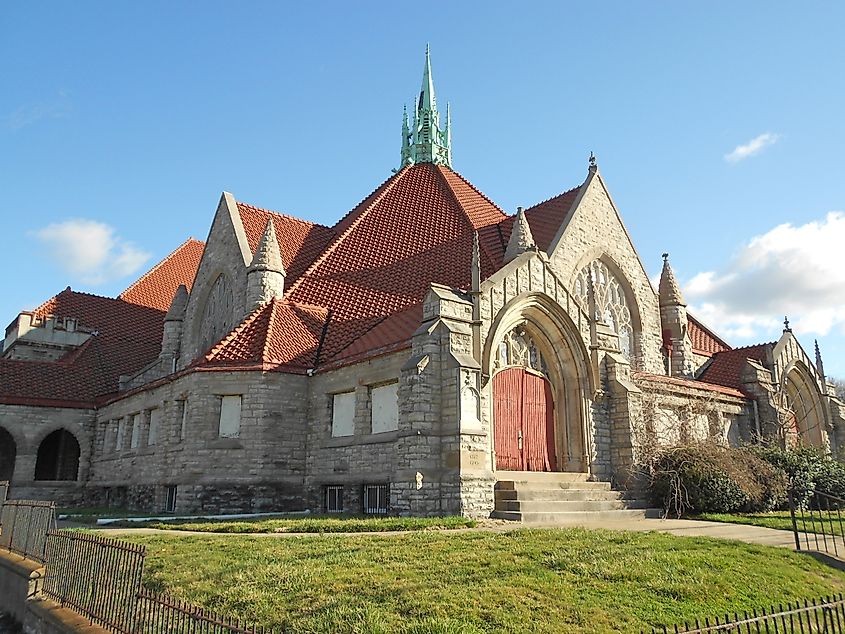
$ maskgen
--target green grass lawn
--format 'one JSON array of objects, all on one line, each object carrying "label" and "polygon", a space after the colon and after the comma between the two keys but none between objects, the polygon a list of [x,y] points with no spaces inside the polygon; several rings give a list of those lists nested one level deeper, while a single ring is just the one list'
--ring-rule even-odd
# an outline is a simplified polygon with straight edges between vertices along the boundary
[{"label": "green grass lawn", "polygon": [[218,533],[306,533],[374,532],[436,530],[464,528],[471,528],[477,525],[476,521],[458,516],[435,517],[431,518],[418,517],[365,517],[343,516],[314,516],[310,517],[245,519],[244,520],[202,521],[189,520],[179,521],[129,522],[116,524],[125,527],[138,527]]},{"label": "green grass lawn", "polygon": [[470,633],[555,633],[638,632],[644,628],[845,591],[845,574],[790,550],[701,538],[683,538],[662,534],[568,529],[564,530],[518,530],[507,532],[422,532],[394,535],[276,537],[237,535],[132,535],[126,538],[148,546],[144,585],[155,591],[166,591],[208,608],[265,625],[282,626],[293,634]]},{"label": "green grass lawn", "polygon": [[[766,513],[731,514],[711,513],[695,515],[694,519],[752,525],[788,531],[792,532],[792,523],[789,511],[775,511]],[[822,533],[822,523],[816,513],[812,518],[808,515],[802,520],[798,515],[798,527],[799,531]],[[842,528],[835,514],[832,514],[832,529],[837,534],[841,534]],[[824,533],[831,534],[831,521],[825,516],[823,525]],[[845,514],[843,514],[843,527],[845,527]]]}]

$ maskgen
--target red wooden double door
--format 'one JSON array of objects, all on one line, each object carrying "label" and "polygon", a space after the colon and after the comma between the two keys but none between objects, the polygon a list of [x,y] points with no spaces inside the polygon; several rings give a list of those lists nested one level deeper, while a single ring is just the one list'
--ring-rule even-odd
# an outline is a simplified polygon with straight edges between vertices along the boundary
[{"label": "red wooden double door", "polygon": [[554,425],[554,403],[548,379],[521,368],[509,368],[497,373],[493,379],[494,415],[494,446],[496,454],[496,469],[501,470],[534,471],[557,471]]}]

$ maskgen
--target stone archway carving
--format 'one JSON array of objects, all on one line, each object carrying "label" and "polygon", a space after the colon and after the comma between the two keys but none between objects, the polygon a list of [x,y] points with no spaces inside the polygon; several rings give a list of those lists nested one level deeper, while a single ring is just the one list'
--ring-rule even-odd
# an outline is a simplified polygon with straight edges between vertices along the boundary
[{"label": "stone archway carving", "polygon": [[780,389],[781,425],[788,438],[791,434],[799,443],[816,447],[825,450],[830,448],[826,425],[825,406],[820,393],[808,370],[799,363],[793,363],[785,370]]},{"label": "stone archway carving", "polygon": [[[484,372],[492,379],[496,373],[511,367],[523,367],[529,372],[542,377],[549,383],[550,399],[553,403],[553,437],[555,445],[556,470],[588,472],[592,459],[592,439],[588,431],[587,414],[595,383],[586,348],[578,330],[564,310],[545,294],[530,292],[516,297],[503,307],[493,324],[485,343],[483,358]],[[491,397],[488,409],[495,437],[496,420]],[[493,381],[488,381],[488,388],[492,397]]]}]

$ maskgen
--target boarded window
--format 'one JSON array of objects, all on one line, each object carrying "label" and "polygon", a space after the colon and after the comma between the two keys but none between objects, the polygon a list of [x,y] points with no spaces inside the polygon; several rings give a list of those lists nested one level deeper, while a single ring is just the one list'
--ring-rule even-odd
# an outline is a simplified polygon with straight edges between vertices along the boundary
[{"label": "boarded window", "polygon": [[124,447],[125,429],[126,423],[125,419],[122,418],[117,421],[116,442],[115,447],[116,451],[122,451]]},{"label": "boarded window", "polygon": [[398,430],[398,383],[391,384],[378,387],[371,389],[371,402],[372,408],[371,413],[372,433],[380,433],[390,431]]},{"label": "boarded window", "polygon": [[343,485],[330,485],[326,487],[326,511],[329,513],[339,513],[343,512]]},{"label": "boarded window", "polygon": [[347,392],[333,395],[332,420],[332,436],[337,437],[350,436],[354,434],[355,392]]},{"label": "boarded window", "polygon": [[176,507],[177,492],[177,488],[174,484],[166,487],[166,491],[165,492],[166,496],[165,503],[165,512],[170,513],[175,513]]},{"label": "boarded window", "polygon": [[223,396],[221,400],[221,404],[219,428],[219,436],[222,438],[238,438],[240,433],[241,413],[241,395],[235,395],[233,396]]},{"label": "boarded window", "polygon": [[132,418],[132,424],[131,439],[130,448],[134,449],[138,447],[140,441],[140,437],[142,420],[142,414],[138,413],[140,414],[135,414]]},{"label": "boarded window", "polygon": [[156,408],[149,411],[149,422],[148,445],[155,445],[156,443],[161,423],[162,414],[160,409]]}]

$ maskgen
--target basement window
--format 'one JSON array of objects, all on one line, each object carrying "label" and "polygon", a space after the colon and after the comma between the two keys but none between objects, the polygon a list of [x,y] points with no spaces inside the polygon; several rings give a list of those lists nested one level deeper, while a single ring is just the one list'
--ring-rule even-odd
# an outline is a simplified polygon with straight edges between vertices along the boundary
[{"label": "basement window", "polygon": [[168,513],[175,513],[176,508],[177,486],[171,485],[166,487],[166,492],[165,507],[164,511]]},{"label": "basement window", "polygon": [[388,506],[389,488],[387,484],[373,484],[369,485],[364,485],[363,496],[364,514],[386,515],[388,512]]},{"label": "basement window", "polygon": [[325,502],[326,513],[342,513],[344,508],[343,505],[343,485],[329,485],[325,487],[326,497]]}]

